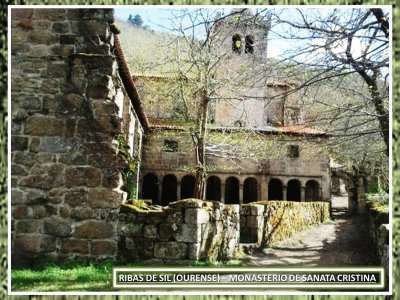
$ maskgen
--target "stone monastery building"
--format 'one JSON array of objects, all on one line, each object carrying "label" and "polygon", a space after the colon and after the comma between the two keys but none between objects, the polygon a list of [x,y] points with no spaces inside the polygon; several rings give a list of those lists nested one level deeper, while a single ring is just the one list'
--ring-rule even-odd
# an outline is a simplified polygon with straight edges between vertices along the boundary
[{"label": "stone monastery building", "polygon": [[[176,118],[176,110],[155,105],[159,101],[146,91],[150,84],[164,84],[167,79],[161,75],[135,74],[138,70],[129,70],[122,48],[112,9],[16,8],[11,10],[11,150],[11,202],[12,256],[13,264],[29,264],[42,257],[115,257],[119,246],[119,236],[122,230],[118,222],[119,210],[123,201],[127,199],[127,171],[133,169],[135,177],[129,180],[137,182],[139,199],[152,199],[153,204],[165,206],[173,201],[193,197],[195,153],[188,129],[191,125]],[[329,201],[331,184],[328,155],[318,149],[327,137],[323,132],[304,126],[300,96],[285,93],[298,83],[290,80],[273,80],[259,72],[266,57],[268,23],[238,28],[227,22],[220,25],[222,35],[218,46],[230,55],[216,76],[223,79],[243,63],[254,71],[253,81],[263,82],[259,85],[252,84],[245,95],[235,96],[235,91],[246,91],[239,85],[233,90],[226,85],[218,92],[225,97],[213,102],[209,112],[210,123],[206,153],[206,199],[219,201],[226,204],[240,204],[262,200]],[[200,249],[198,240],[181,245],[179,239],[155,242],[148,229],[161,230],[159,226],[144,230],[144,240],[156,257],[168,257],[164,249],[177,249],[176,260],[188,256],[196,259],[200,256],[188,249]],[[127,245],[136,246],[127,236]],[[181,226],[191,229],[192,223]]]},{"label": "stone monastery building", "polygon": [[[330,199],[329,157],[326,152],[321,152],[319,147],[327,137],[324,132],[304,126],[300,92],[291,92],[300,84],[291,79],[275,80],[270,77],[272,73],[265,64],[267,57],[267,39],[270,26],[267,21],[254,22],[244,25],[237,21],[235,15],[217,24],[218,35],[213,42],[218,43],[216,54],[224,53],[224,62],[216,73],[216,77],[224,82],[219,89],[220,98],[211,103],[209,114],[210,125],[206,161],[207,174],[206,199],[219,201],[230,204],[240,204],[263,200],[317,201]],[[173,85],[174,77],[158,74],[135,74],[135,81],[148,118],[151,130],[147,132],[143,144],[139,190],[139,198],[152,199],[154,203],[166,205],[171,201],[192,197],[195,182],[194,171],[196,167],[195,151],[189,131],[190,124],[179,122],[179,115],[175,112],[180,110],[177,98],[170,100],[154,92],[154,86],[160,85],[164,86]],[[249,75],[244,75],[242,81],[231,89],[226,86],[225,79],[233,74],[238,74],[244,65],[249,71]],[[243,139],[248,142],[242,145],[234,142]],[[228,142],[221,141],[222,134]]]}]

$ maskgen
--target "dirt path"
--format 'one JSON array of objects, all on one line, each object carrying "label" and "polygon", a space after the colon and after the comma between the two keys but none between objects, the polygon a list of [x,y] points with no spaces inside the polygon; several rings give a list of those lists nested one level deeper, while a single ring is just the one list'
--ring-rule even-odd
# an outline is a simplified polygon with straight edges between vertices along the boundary
[{"label": "dirt path", "polygon": [[284,241],[275,244],[271,247],[266,249],[257,249],[250,255],[245,255],[242,260],[244,265],[253,266],[286,265],[319,266],[345,266],[356,265],[361,266],[378,264],[369,237],[367,219],[365,215],[357,215],[349,217],[347,214],[347,197],[336,197],[333,202],[333,220],[311,229],[303,231]]}]

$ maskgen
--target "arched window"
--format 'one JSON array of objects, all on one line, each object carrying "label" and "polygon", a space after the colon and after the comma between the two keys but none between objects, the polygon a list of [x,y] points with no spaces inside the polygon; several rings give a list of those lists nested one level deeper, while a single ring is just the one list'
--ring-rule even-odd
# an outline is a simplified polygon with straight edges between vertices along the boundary
[{"label": "arched window", "polygon": [[193,198],[194,194],[195,180],[194,176],[190,175],[187,175],[183,177],[181,181],[181,199]]},{"label": "arched window", "polygon": [[290,201],[296,201],[300,202],[301,200],[301,183],[297,180],[293,179],[289,181],[287,187],[287,200]]},{"label": "arched window", "polygon": [[254,50],[254,37],[251,35],[247,35],[245,38],[245,53],[253,54]]},{"label": "arched window", "polygon": [[258,183],[256,179],[251,177],[249,178],[248,178],[244,181],[243,194],[243,203],[247,203],[254,202],[258,200]]},{"label": "arched window", "polygon": [[147,174],[143,177],[142,190],[142,199],[151,199],[153,204],[158,204],[158,178],[156,175],[152,174]]},{"label": "arched window", "polygon": [[268,200],[283,200],[283,195],[282,182],[278,179],[273,178],[273,179],[270,180],[268,186]]},{"label": "arched window", "polygon": [[161,205],[166,206],[171,202],[173,202],[177,200],[177,180],[175,176],[170,174],[163,177],[162,186],[162,188]]},{"label": "arched window", "polygon": [[206,199],[208,200],[221,201],[221,181],[218,177],[214,176],[210,176],[207,180],[206,189]]},{"label": "arched window", "polygon": [[305,196],[305,200],[308,201],[320,201],[319,190],[319,184],[317,181],[313,180],[309,180],[306,184]]},{"label": "arched window", "polygon": [[242,37],[238,34],[234,34],[232,38],[232,48],[233,52],[237,53],[241,53],[241,50],[243,46],[242,43]]},{"label": "arched window", "polygon": [[228,179],[227,177],[225,188],[225,204],[239,204],[239,181],[237,178],[233,177],[229,177]]}]

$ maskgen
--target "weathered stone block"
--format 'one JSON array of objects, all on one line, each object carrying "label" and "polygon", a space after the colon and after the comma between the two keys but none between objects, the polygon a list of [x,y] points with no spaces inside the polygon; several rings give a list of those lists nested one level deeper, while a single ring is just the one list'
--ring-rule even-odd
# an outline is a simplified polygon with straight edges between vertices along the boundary
[{"label": "weathered stone block", "polygon": [[174,235],[176,241],[181,242],[190,242],[195,243],[200,242],[201,238],[201,227],[196,225],[188,224],[179,224],[178,229]]},{"label": "weathered stone block", "polygon": [[11,151],[23,151],[27,150],[28,143],[28,139],[27,137],[19,136],[15,136],[15,135],[11,137]]},{"label": "weathered stone block", "polygon": [[33,253],[46,252],[50,252],[56,250],[56,241],[55,237],[45,235],[37,234],[25,234],[16,237],[15,242],[15,248],[19,252],[28,252]]},{"label": "weathered stone block", "polygon": [[37,205],[33,206],[33,217],[36,219],[41,219],[45,217],[46,215],[47,210],[45,206],[40,205]]},{"label": "weathered stone block", "polygon": [[11,203],[12,205],[21,204],[25,204],[26,200],[26,196],[24,192],[22,190],[14,188],[12,188],[11,193]]},{"label": "weathered stone block", "polygon": [[35,137],[31,138],[31,140],[29,144],[29,150],[30,152],[34,152],[36,153],[40,151],[40,143],[41,139],[38,137]]},{"label": "weathered stone block", "polygon": [[143,235],[143,226],[142,224],[128,223],[129,224],[124,224],[121,228],[120,232],[122,236],[132,237],[133,238],[142,237]]},{"label": "weathered stone block", "polygon": [[145,225],[143,228],[143,235],[145,238],[156,239],[157,237],[157,226],[153,224],[149,224],[151,225]]},{"label": "weathered stone block", "polygon": [[59,158],[59,162],[62,163],[72,165],[84,165],[87,163],[87,159],[86,155],[84,155],[78,152],[73,152],[71,153],[61,154]]},{"label": "weathered stone block", "polygon": [[167,217],[166,221],[167,223],[178,224],[183,223],[183,219],[184,214],[180,211],[172,210],[168,210],[167,213]]},{"label": "weathered stone block", "polygon": [[121,172],[117,169],[113,168],[104,168],[102,171],[103,176],[102,177],[102,186],[108,188],[114,189],[122,187],[124,183],[123,180]]},{"label": "weathered stone block", "polygon": [[82,186],[95,187],[101,185],[101,174],[100,170],[96,168],[83,166],[77,167],[70,167],[65,170],[65,184],[67,187]]},{"label": "weathered stone block", "polygon": [[84,208],[74,208],[70,213],[70,217],[77,220],[83,220],[92,218],[93,214],[93,210],[91,208],[87,207],[82,207]]},{"label": "weathered stone block", "polygon": [[114,237],[116,233],[115,230],[114,225],[107,222],[97,221],[87,221],[82,224],[76,226],[73,235],[73,237],[79,238],[94,239],[101,239],[110,238]]},{"label": "weathered stone block", "polygon": [[264,210],[264,206],[262,205],[252,205],[250,206],[251,210],[251,215],[258,216],[263,214]]},{"label": "weathered stone block", "polygon": [[13,162],[19,164],[28,166],[32,166],[34,163],[34,153],[26,152],[27,151],[20,152],[22,151],[16,151],[14,154],[13,158]]},{"label": "weathered stone block", "polygon": [[48,136],[46,136],[42,138],[41,148],[40,150],[44,152],[59,153],[67,152],[78,151],[81,145],[81,141],[77,139],[71,138],[66,138],[54,136],[55,137]]},{"label": "weathered stone block", "polygon": [[85,240],[73,239],[68,239],[66,240],[62,240],[61,243],[60,252],[63,253],[71,253],[88,254],[89,252],[89,241]]},{"label": "weathered stone block", "polygon": [[26,204],[42,204],[46,203],[48,198],[47,194],[43,191],[39,189],[25,189],[26,197]]},{"label": "weathered stone block", "polygon": [[24,166],[18,164],[12,163],[11,166],[11,174],[13,175],[20,176],[24,176],[28,175],[28,173],[25,168]]},{"label": "weathered stone block", "polygon": [[50,218],[46,218],[44,221],[44,229],[46,234],[52,235],[60,237],[65,237],[69,236],[72,230],[71,223],[63,219],[61,219],[56,217],[52,217]]},{"label": "weathered stone block", "polygon": [[139,250],[137,249],[144,250],[149,250],[154,249],[154,241],[153,239],[135,238],[127,237],[125,240],[125,242],[127,249],[132,250]]},{"label": "weathered stone block", "polygon": [[87,193],[85,189],[83,188],[76,188],[78,189],[73,189],[65,191],[65,202],[74,207],[83,204],[87,199]]},{"label": "weathered stone block", "polygon": [[33,211],[32,207],[18,205],[18,206],[13,207],[12,211],[12,215],[14,219],[28,219],[33,218]]},{"label": "weathered stone block", "polygon": [[91,244],[91,254],[96,256],[103,255],[114,255],[116,252],[116,242],[114,241],[92,241]]},{"label": "weathered stone block", "polygon": [[57,9],[51,8],[53,9],[42,8],[44,9],[35,9],[34,19],[43,20],[56,21],[65,20],[66,16],[66,10],[64,9]]},{"label": "weathered stone block", "polygon": [[174,235],[174,234],[178,229],[178,225],[174,224],[160,224],[160,228],[159,237],[161,241],[169,241]]},{"label": "weathered stone block", "polygon": [[29,233],[43,233],[44,229],[43,222],[43,220],[18,220],[15,224],[15,232],[16,234]]},{"label": "weathered stone block", "polygon": [[187,244],[187,252],[188,250],[187,258],[191,260],[195,260],[196,261],[200,259],[201,249],[201,244],[199,243],[191,243]]},{"label": "weathered stone block", "polygon": [[60,206],[59,211],[60,217],[64,218],[68,218],[70,214],[70,210],[68,206]]},{"label": "weathered stone block", "polygon": [[202,209],[186,209],[185,212],[185,223],[192,224],[199,224],[208,223],[210,218],[209,215],[209,214],[206,210]]},{"label": "weathered stone block", "polygon": [[154,256],[157,258],[174,259],[182,259],[186,258],[187,254],[187,246],[185,243],[171,242],[159,242],[155,244],[154,252]]},{"label": "weathered stone block", "polygon": [[27,187],[43,189],[51,189],[59,187],[63,184],[64,178],[62,175],[55,176],[41,175],[33,175],[22,178],[17,184],[21,187]]},{"label": "weathered stone block", "polygon": [[52,27],[52,31],[57,34],[65,34],[69,32],[70,31],[70,27],[69,23],[65,22],[55,22]]},{"label": "weathered stone block", "polygon": [[60,119],[49,117],[33,116],[27,119],[26,124],[25,133],[30,135],[37,136],[61,136],[63,132],[64,128],[64,121]]},{"label": "weathered stone block", "polygon": [[115,191],[110,190],[105,188],[97,188],[93,189],[90,189],[88,195],[88,202],[91,208],[118,208],[122,202],[123,199],[121,194]]}]

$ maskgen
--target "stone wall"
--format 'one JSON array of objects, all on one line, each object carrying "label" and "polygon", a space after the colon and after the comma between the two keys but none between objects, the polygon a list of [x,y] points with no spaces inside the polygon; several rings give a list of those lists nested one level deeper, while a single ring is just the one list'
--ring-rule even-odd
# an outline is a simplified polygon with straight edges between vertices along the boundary
[{"label": "stone wall", "polygon": [[224,205],[218,202],[203,201],[192,199],[187,199],[171,203],[159,211],[144,210],[132,205],[122,205],[120,210],[118,232],[119,236],[118,259],[123,262],[146,261],[154,265],[164,264],[175,265],[192,263],[199,260],[208,260],[212,261],[228,259],[233,257],[239,246],[239,205]]},{"label": "stone wall", "polygon": [[124,189],[123,174],[125,163],[117,153],[117,137],[124,133],[123,128],[132,128],[122,120],[123,110],[129,101],[117,73],[118,68],[113,51],[114,36],[110,26],[114,18],[112,9],[53,9],[12,8],[11,13],[11,105],[12,114],[11,131],[11,172],[12,256],[13,266],[19,264],[35,264],[39,258],[77,258],[98,259],[117,256],[117,236],[116,213],[126,193]]},{"label": "stone wall", "polygon": [[369,218],[370,232],[370,236],[373,243],[375,247],[376,251],[381,264],[385,269],[387,282],[388,282],[389,270],[389,242],[390,232],[389,217],[389,213],[388,209],[382,209],[382,207],[373,206],[373,202],[368,201],[366,206],[366,210]]},{"label": "stone wall", "polygon": [[291,237],[294,233],[322,223],[330,219],[329,207],[329,203],[323,202],[312,202],[302,203],[283,201],[269,201],[264,203],[262,202],[251,204],[242,205],[240,213],[241,217],[240,225],[241,235],[241,241],[246,242],[256,243],[260,246],[268,246],[274,243],[285,239]]}]

